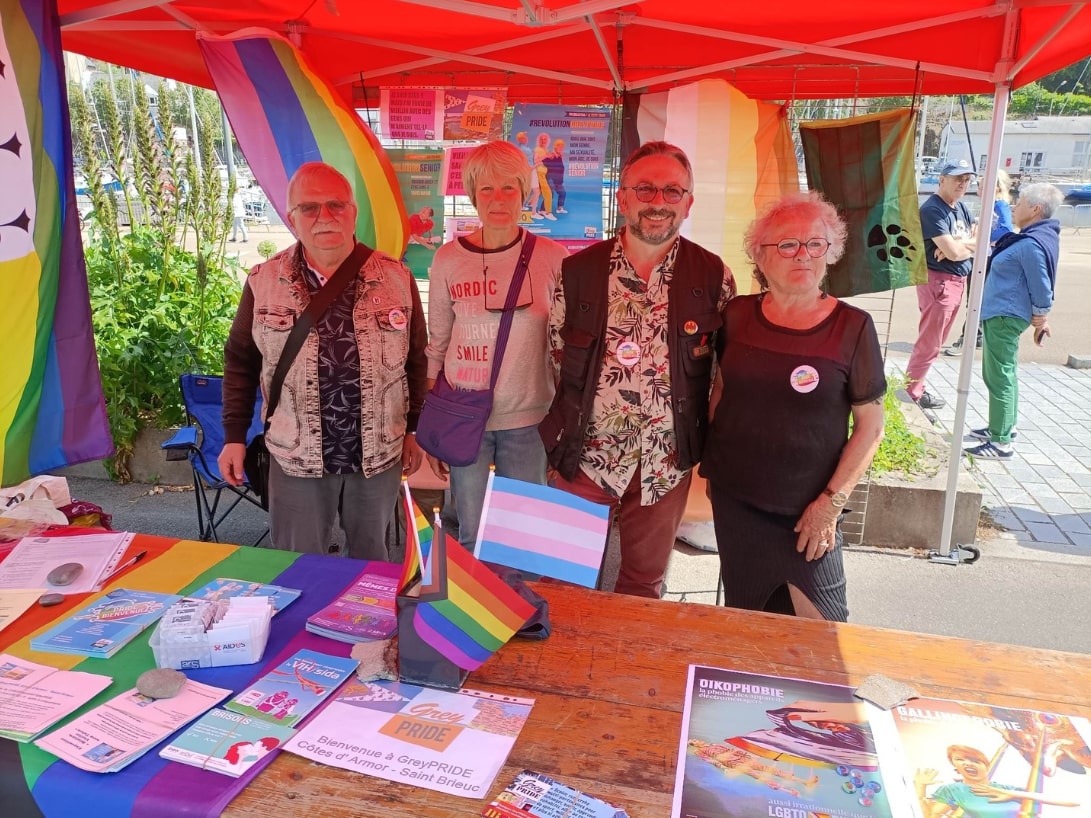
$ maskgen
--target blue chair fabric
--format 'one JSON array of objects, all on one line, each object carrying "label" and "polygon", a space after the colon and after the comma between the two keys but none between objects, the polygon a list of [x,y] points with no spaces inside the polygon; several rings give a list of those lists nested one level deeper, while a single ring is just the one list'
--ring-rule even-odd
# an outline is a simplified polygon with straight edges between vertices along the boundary
[{"label": "blue chair fabric", "polygon": [[[162,445],[168,459],[188,459],[192,467],[200,536],[203,541],[219,541],[217,528],[240,503],[246,501],[260,508],[262,504],[247,482],[236,488],[222,479],[217,460],[224,443],[222,419],[222,375],[184,374],[180,378],[180,385],[188,424]],[[262,413],[262,397],[259,390],[256,398],[254,415],[247,433],[247,443],[263,431]],[[259,545],[269,533],[267,529],[255,545]]]}]

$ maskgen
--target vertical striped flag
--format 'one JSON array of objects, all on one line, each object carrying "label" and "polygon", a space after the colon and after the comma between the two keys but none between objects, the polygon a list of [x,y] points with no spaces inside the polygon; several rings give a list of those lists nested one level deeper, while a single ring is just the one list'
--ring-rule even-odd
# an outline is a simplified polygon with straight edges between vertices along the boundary
[{"label": "vertical striped flag", "polygon": [[270,31],[250,28],[224,37],[198,32],[197,37],[206,65],[250,168],[283,221],[287,222],[287,183],[296,170],[305,162],[322,161],[336,168],[350,180],[358,208],[356,239],[400,260],[408,242],[408,218],[394,170],[376,137],[323,78],[316,74],[301,53],[289,41]]},{"label": "vertical striped flag", "polygon": [[0,346],[5,360],[0,368],[0,486],[18,483],[30,476],[66,465],[106,457],[113,451],[95,350],[87,282],[73,182],[71,137],[55,0],[0,0],[0,140]]},{"label": "vertical striped flag", "polygon": [[753,276],[748,274],[751,266],[742,247],[745,230],[762,207],[786,194],[799,190],[799,174],[786,107],[751,99],[725,81],[709,79],[689,84],[660,93],[626,96],[622,148],[625,157],[645,141],[664,140],[684,149],[693,167],[695,205],[682,230],[684,235],[721,256],[733,273],[741,293],[749,292]]},{"label": "vertical striped flag", "polygon": [[610,519],[609,506],[593,503],[563,490],[498,476],[491,471],[474,555],[480,559],[594,588],[597,583],[607,543]]},{"label": "vertical striped flag", "polygon": [[462,669],[475,670],[510,639],[536,611],[535,607],[525,600],[493,572],[444,532],[440,531],[432,544],[433,582],[436,589],[423,588],[414,615],[414,626],[419,637],[444,657]]},{"label": "vertical striped flag", "polygon": [[828,291],[838,298],[921,284],[927,282],[927,262],[919,214],[914,141],[917,114],[909,108],[845,119],[801,123],[799,127],[810,188],[820,191],[837,208],[848,227],[846,250],[841,260],[828,268]]}]

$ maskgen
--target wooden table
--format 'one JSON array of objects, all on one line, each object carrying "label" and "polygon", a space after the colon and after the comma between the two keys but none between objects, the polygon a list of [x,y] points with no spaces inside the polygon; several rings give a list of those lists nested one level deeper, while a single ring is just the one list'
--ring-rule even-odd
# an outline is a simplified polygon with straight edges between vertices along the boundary
[{"label": "wooden table", "polygon": [[[495,795],[518,772],[528,767],[620,804],[634,818],[669,816],[688,664],[694,663],[765,674],[852,685],[877,672],[912,684],[924,695],[1091,717],[1091,656],[775,616],[700,605],[644,600],[550,584],[535,586],[549,601],[554,634],[544,642],[512,641],[470,678],[466,686],[533,697],[537,702],[489,796]],[[327,818],[366,816],[446,817],[479,815],[486,801],[459,798],[313,763],[287,753],[283,753],[227,807],[226,816],[321,816]]]}]

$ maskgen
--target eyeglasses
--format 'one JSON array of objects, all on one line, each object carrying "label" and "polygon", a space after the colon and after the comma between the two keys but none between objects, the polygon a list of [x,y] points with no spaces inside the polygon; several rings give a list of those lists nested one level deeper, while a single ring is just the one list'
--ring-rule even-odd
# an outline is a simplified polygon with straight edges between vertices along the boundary
[{"label": "eyeglasses", "polygon": [[662,188],[646,183],[621,188],[632,190],[640,202],[649,203],[655,200],[657,194],[661,193],[664,201],[669,204],[678,204],[689,191],[679,187],[671,185]]},{"label": "eyeglasses", "polygon": [[318,218],[324,206],[332,217],[337,218],[343,215],[353,202],[348,201],[334,200],[330,200],[325,202],[307,202],[301,203],[292,208],[289,212],[298,210],[304,217],[311,218]]},{"label": "eyeglasses", "polygon": [[831,244],[828,240],[820,238],[812,238],[805,242],[798,239],[786,239],[774,244],[761,244],[760,247],[775,247],[782,258],[795,258],[798,254],[801,247],[805,247],[809,258],[819,258],[825,256]]}]

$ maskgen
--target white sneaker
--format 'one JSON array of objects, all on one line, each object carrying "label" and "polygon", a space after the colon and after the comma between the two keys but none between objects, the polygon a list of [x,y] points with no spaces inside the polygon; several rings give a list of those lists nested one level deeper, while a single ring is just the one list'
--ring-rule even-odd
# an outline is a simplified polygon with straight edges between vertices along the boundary
[{"label": "white sneaker", "polygon": [[555,211],[560,214],[566,214],[569,212],[565,209],[563,208],[559,208]]},{"label": "white sneaker", "polygon": [[538,212],[533,212],[530,214],[532,219],[538,220],[542,220],[544,218],[542,214]]},{"label": "white sneaker", "polygon": [[556,216],[551,213],[544,213],[544,218],[549,220],[556,221]]}]

